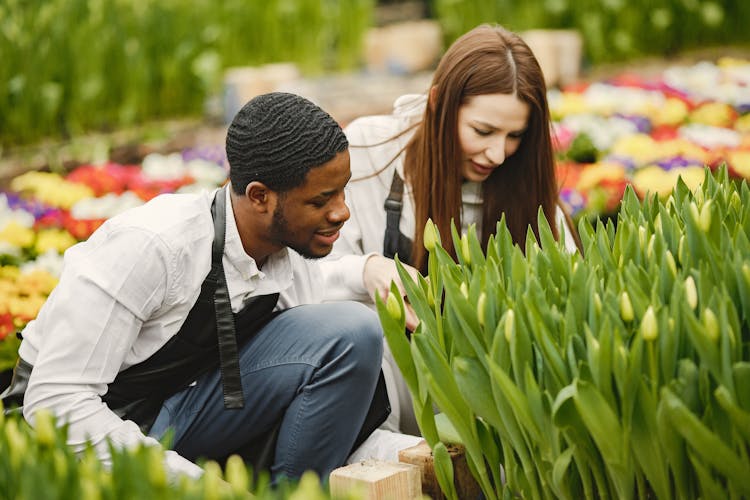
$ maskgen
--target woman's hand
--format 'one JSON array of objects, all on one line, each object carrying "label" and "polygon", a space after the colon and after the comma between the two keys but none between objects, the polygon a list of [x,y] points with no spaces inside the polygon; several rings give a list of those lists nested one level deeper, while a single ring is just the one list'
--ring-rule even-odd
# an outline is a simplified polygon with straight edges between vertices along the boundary
[{"label": "woman's hand", "polygon": [[[402,297],[406,298],[406,292],[395,265],[395,261],[380,255],[373,255],[367,259],[364,267],[363,282],[372,300],[375,301],[376,294],[380,296],[384,302],[387,298],[390,289],[391,283],[395,283]],[[406,299],[405,306],[406,326],[410,331],[414,331],[419,322],[419,320]],[[416,283],[418,273],[416,269],[404,263],[404,267]]]}]

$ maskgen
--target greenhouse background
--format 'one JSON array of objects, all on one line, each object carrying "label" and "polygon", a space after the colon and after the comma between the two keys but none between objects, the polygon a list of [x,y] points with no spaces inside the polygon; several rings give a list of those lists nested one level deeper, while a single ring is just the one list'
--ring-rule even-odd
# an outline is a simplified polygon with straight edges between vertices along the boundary
[{"label": "greenhouse background", "polygon": [[[617,222],[626,193],[631,193],[627,224],[637,220],[636,199],[643,203],[644,214],[656,215],[647,203],[674,204],[678,188],[716,194],[723,200],[711,207],[746,223],[741,210],[731,204],[732,188],[703,185],[708,174],[735,186],[750,177],[750,4],[745,0],[423,0],[225,0],[4,0],[0,5],[0,305],[0,371],[4,386],[16,361],[19,341],[14,333],[34,318],[59,278],[64,250],[87,237],[110,217],[163,193],[213,189],[227,180],[223,141],[227,124],[240,105],[256,94],[279,89],[304,95],[327,110],[343,125],[360,115],[387,113],[399,94],[425,92],[441,52],[456,38],[481,22],[498,23],[522,35],[538,57],[547,81],[560,194],[577,222],[592,225]],[[719,295],[710,295],[704,278],[705,305],[724,310],[722,319],[738,326],[739,342],[730,350],[735,372],[737,412],[727,410],[726,421],[750,423],[748,372],[747,318],[727,305],[735,299],[746,307],[745,284],[732,284]],[[701,491],[729,492],[731,498],[746,498],[747,489],[734,487],[717,465],[692,456],[681,467],[699,471]],[[22,441],[45,458],[53,453],[25,429],[0,431],[0,456]],[[741,468],[749,465],[748,432],[739,430],[720,435]],[[33,477],[13,491],[32,499],[40,477],[53,483],[59,470],[37,466]],[[681,217],[673,225],[696,230],[687,213],[690,200],[680,190]],[[20,458],[0,466],[0,484],[19,471]],[[642,482],[655,480],[631,462],[629,471]],[[123,456],[121,466],[126,468],[154,458]],[[722,244],[735,237],[741,254],[745,240],[731,229]],[[327,495],[312,481],[304,485],[313,495]],[[203,490],[185,488],[178,495],[201,497]],[[75,465],[67,454],[56,459],[71,471]],[[661,242],[677,256],[677,240]],[[721,418],[703,416],[704,423],[719,426]],[[745,187],[736,189],[737,199],[747,200]],[[701,370],[701,388],[713,387]],[[540,466],[538,476],[541,483],[550,478]],[[698,490],[676,490],[687,499]],[[578,491],[567,482],[557,491]],[[747,254],[735,261],[743,272]],[[614,224],[603,231],[614,241]],[[235,474],[236,483],[247,486],[246,478]],[[622,495],[617,479],[608,486]],[[659,494],[673,490],[661,483]],[[599,292],[616,297],[614,288]],[[104,474],[92,464],[90,474]],[[668,322],[663,309],[659,321]],[[654,219],[646,224],[654,232]]]}]

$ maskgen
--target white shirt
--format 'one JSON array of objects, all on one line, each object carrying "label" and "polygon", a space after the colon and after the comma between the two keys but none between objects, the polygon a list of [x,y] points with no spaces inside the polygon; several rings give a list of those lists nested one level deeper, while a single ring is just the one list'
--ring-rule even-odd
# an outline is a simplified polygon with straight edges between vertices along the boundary
[{"label": "white shirt", "polygon": [[[140,442],[156,446],[156,440],[145,436],[134,422],[121,420],[100,399],[119,372],[148,358],[177,333],[199,295],[201,285],[211,266],[211,250],[214,232],[210,208],[214,192],[198,194],[161,195],[144,205],[111,218],[85,242],[73,246],[66,253],[61,279],[36,318],[24,330],[19,355],[34,366],[24,401],[24,416],[29,419],[38,408],[46,408],[69,423],[68,442],[77,451],[83,450],[88,438],[105,464],[111,461],[105,438],[120,446],[130,446]],[[223,264],[233,312],[238,312],[250,297],[279,292],[278,310],[306,303],[320,302],[322,278],[316,264],[287,249],[270,255],[261,272],[254,260],[244,252],[235,221],[228,192],[226,187],[217,200],[226,203],[226,231]],[[167,452],[168,471],[199,475],[200,468],[173,452]]]},{"label": "white shirt", "polygon": [[[403,150],[412,135],[412,131],[399,135],[403,131],[414,125],[422,119],[427,100],[426,95],[404,95],[395,100],[393,114],[357,118],[346,127],[345,132],[350,143],[350,156],[352,177],[346,188],[346,201],[351,213],[350,219],[345,223],[330,255],[324,259],[321,267],[325,276],[329,298],[341,300],[354,297],[363,302],[371,302],[362,280],[365,261],[374,253],[382,254],[386,223],[385,201],[388,195],[395,170],[403,179]],[[482,201],[481,182],[464,182],[462,186],[461,231],[465,233],[473,223],[480,232],[482,225]],[[416,233],[414,202],[411,187],[405,182],[401,216],[399,224],[400,232],[413,240]],[[565,245],[571,252],[576,249],[572,236],[566,230]],[[563,212],[557,207],[557,226],[567,228]]]}]

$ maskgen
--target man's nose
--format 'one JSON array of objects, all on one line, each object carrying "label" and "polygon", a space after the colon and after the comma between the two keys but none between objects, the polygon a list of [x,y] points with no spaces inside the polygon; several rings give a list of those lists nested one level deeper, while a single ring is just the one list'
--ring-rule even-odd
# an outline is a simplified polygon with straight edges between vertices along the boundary
[{"label": "man's nose", "polygon": [[342,223],[349,219],[350,215],[350,211],[345,201],[345,197],[342,193],[337,199],[337,201],[331,210],[329,211],[328,216],[329,221],[335,223]]}]

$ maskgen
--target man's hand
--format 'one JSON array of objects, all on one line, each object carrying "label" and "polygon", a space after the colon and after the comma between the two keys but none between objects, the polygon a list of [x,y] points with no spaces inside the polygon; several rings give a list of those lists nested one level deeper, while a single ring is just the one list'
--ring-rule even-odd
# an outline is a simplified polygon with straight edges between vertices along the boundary
[{"label": "man's hand", "polygon": [[[375,301],[376,294],[380,296],[384,302],[387,298],[390,289],[391,283],[395,282],[401,296],[405,297],[406,293],[402,282],[398,274],[394,260],[385,257],[381,255],[373,255],[367,259],[364,267],[363,282],[372,300]],[[405,302],[406,328],[413,332],[419,321],[409,303]],[[406,264],[402,264],[416,283],[418,273],[416,269]]]}]

